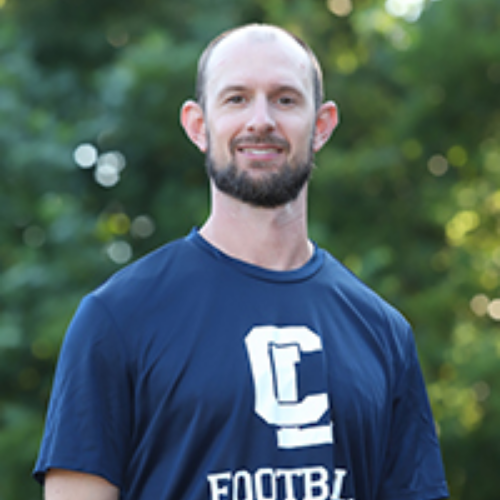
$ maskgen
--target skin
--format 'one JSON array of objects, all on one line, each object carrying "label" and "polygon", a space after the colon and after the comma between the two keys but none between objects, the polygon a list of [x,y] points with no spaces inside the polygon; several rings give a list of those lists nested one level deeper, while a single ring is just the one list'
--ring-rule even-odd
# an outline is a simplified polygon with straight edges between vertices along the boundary
[{"label": "skin", "polygon": [[45,483],[45,500],[118,500],[119,496],[119,489],[108,481],[100,477],[95,475],[59,469],[51,469],[46,476]]},{"label": "skin", "polygon": [[[268,27],[251,27],[242,29],[221,42],[214,52],[208,64],[206,102],[204,110],[194,101],[187,101],[182,108],[181,120],[187,134],[196,146],[205,154],[209,148],[215,162],[222,166],[232,161],[252,178],[258,180],[282,168],[286,161],[293,166],[300,159],[304,159],[311,146],[314,153],[320,150],[327,141],[337,124],[337,109],[333,102],[325,102],[316,112],[314,104],[313,88],[309,58],[305,51],[288,35]],[[307,185],[301,191],[296,199],[281,206],[270,209],[257,207],[234,198],[219,190],[211,181],[211,214],[199,233],[209,242],[227,254],[244,261],[273,270],[288,270],[300,267],[311,257],[313,247],[307,236]],[[232,151],[231,144],[243,138],[256,135],[272,136],[288,145],[274,150],[272,144],[245,144],[244,139],[237,151]]]},{"label": "skin", "polygon": [[[312,153],[319,151],[327,141],[338,123],[337,110],[334,102],[325,102],[317,111],[314,104],[310,62],[306,52],[289,36],[274,28],[253,26],[239,30],[222,41],[216,48],[208,64],[206,102],[204,110],[195,101],[187,101],[182,107],[181,122],[189,138],[204,154],[209,150],[216,167],[221,169],[231,161],[251,178],[258,181],[279,171],[287,163],[293,167]],[[227,254],[244,261],[273,270],[290,270],[302,266],[311,258],[313,247],[307,235],[307,183],[294,200],[273,208],[261,208],[241,201],[219,190],[211,180],[211,214],[199,232],[205,239]],[[45,478],[45,500],[119,500],[119,489],[105,479],[95,475],[52,468]],[[274,137],[277,142],[257,143],[247,137]]]}]

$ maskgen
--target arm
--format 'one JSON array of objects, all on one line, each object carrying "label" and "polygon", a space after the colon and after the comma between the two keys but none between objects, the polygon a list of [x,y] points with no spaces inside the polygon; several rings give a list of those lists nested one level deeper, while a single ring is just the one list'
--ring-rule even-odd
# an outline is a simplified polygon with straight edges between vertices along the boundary
[{"label": "arm", "polygon": [[119,492],[118,488],[100,476],[60,469],[51,469],[47,474],[45,480],[45,500],[119,500]]},{"label": "arm", "polygon": [[[56,471],[84,471],[98,477],[105,478],[111,483],[126,488],[126,479],[121,472],[127,469],[129,458],[129,437],[132,433],[131,418],[133,407],[125,349],[121,345],[112,319],[100,302],[89,297],[81,305],[66,335],[59,358],[40,451],[33,473],[36,480],[43,484],[45,477],[53,474],[56,478]],[[56,493],[55,500],[92,498],[92,494],[86,497],[61,496]],[[61,477],[56,484],[59,492]]]},{"label": "arm", "polygon": [[449,497],[436,429],[411,329],[409,330],[404,355],[404,367],[398,374],[392,409],[392,421],[385,462],[385,476],[379,498],[390,499],[445,499]]}]

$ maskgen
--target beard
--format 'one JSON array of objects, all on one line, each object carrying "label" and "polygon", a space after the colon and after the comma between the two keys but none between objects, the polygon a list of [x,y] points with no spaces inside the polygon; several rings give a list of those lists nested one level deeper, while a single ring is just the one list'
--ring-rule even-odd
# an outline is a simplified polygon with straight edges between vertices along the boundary
[{"label": "beard", "polygon": [[[205,161],[206,170],[209,177],[215,184],[218,189],[232,197],[256,207],[265,208],[274,208],[295,200],[310,178],[314,167],[313,159],[312,138],[305,159],[297,161],[293,164],[286,162],[278,171],[268,172],[256,179],[252,177],[249,173],[238,168],[234,160],[235,153],[238,142],[257,144],[280,144],[288,149],[288,144],[269,137],[246,137],[232,142],[230,149],[233,159],[225,166],[218,165],[211,154],[210,137],[208,137],[208,148]],[[253,166],[264,171],[267,167],[266,163],[255,161]]]}]

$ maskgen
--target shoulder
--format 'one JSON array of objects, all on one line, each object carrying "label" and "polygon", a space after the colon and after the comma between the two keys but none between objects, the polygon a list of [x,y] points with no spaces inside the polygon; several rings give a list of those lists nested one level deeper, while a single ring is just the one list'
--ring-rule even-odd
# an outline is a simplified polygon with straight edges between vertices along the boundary
[{"label": "shoulder", "polygon": [[366,284],[350,270],[326,251],[323,277],[325,284],[336,297],[337,301],[341,303],[343,312],[362,324],[375,335],[382,338],[386,342],[405,344],[413,342],[413,336],[411,327],[408,321],[401,312]]},{"label": "shoulder", "polygon": [[114,274],[91,294],[106,303],[119,302],[138,299],[142,296],[153,292],[167,283],[171,283],[189,273],[189,267],[201,257],[188,238],[182,238],[166,244],[125,267]]},{"label": "shoulder", "polygon": [[204,260],[205,256],[193,242],[191,237],[187,236],[164,245],[118,271],[110,277],[100,286],[88,294],[82,301],[76,316],[96,319],[101,318],[101,323],[105,320],[119,329],[123,329],[144,320],[150,313],[161,311],[183,287],[193,283],[202,268],[207,267]]},{"label": "shoulder", "polygon": [[[206,266],[203,252],[199,251],[189,236],[166,244],[118,271],[101,285],[83,298],[73,318],[65,338],[72,340],[72,345],[89,344],[101,345],[105,351],[116,342],[124,345],[127,351],[135,349],[135,339],[145,336],[148,332],[152,332],[168,319],[168,313],[172,311],[176,302],[176,297],[184,287],[191,286],[200,269]],[[128,341],[134,342],[129,346]]]},{"label": "shoulder", "polygon": [[377,310],[382,314],[393,316],[405,321],[401,313],[377,292],[365,283],[349,269],[325,250],[325,277],[328,281],[330,285],[334,286],[337,292],[348,302],[354,301],[359,307]]}]

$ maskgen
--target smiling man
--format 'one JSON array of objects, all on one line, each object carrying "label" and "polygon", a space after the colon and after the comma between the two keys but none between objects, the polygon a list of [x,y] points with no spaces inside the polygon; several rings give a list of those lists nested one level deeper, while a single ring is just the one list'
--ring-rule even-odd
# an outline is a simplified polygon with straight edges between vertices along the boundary
[{"label": "smiling man", "polygon": [[[337,122],[335,105],[330,102],[322,104],[318,108],[314,82],[321,79],[318,65],[297,41],[280,32],[243,31],[220,41],[209,49],[211,56],[202,69],[204,81],[198,103],[188,102],[183,109],[183,122],[191,138],[206,155],[207,171],[218,189],[238,199],[256,206],[277,207],[295,199],[309,178],[313,167],[313,153],[320,148]],[[323,137],[316,132],[316,120],[322,124]]]},{"label": "smiling man", "polygon": [[309,47],[289,33],[275,26],[249,25],[223,34],[209,45],[199,60],[196,101],[185,102],[180,119],[189,138],[205,155],[211,190],[211,212],[205,224],[182,239],[168,244],[116,274],[84,299],[68,330],[60,355],[44,436],[34,476],[45,484],[46,500],[421,500],[446,499],[447,491],[436,434],[410,327],[402,316],[309,239],[307,227],[307,191],[315,153],[323,147],[338,123],[336,104],[323,101],[322,76],[318,62]]}]

